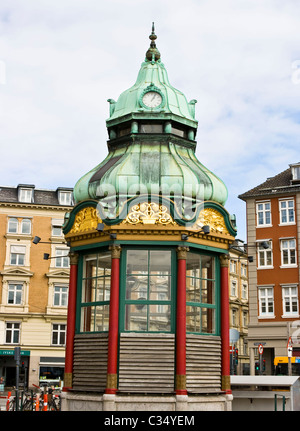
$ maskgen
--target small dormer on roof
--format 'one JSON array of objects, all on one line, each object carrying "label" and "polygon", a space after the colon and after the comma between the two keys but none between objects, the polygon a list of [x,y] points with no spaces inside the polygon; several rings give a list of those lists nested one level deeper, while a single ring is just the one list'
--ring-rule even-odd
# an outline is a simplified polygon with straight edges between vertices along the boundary
[{"label": "small dormer on roof", "polygon": [[291,183],[294,184],[300,184],[300,162],[297,163],[289,165],[291,169],[292,177]]},{"label": "small dormer on roof", "polygon": [[18,201],[21,202],[26,203],[30,203],[34,202],[34,193],[35,185],[23,184],[19,184],[17,187],[18,197]]}]

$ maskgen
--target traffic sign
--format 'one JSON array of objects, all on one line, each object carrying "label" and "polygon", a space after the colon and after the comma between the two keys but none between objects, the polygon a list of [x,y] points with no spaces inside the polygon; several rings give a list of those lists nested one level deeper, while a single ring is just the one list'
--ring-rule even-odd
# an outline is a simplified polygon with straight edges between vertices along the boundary
[{"label": "traffic sign", "polygon": [[262,356],[263,352],[263,345],[261,344],[259,344],[258,349],[259,354],[261,354]]}]

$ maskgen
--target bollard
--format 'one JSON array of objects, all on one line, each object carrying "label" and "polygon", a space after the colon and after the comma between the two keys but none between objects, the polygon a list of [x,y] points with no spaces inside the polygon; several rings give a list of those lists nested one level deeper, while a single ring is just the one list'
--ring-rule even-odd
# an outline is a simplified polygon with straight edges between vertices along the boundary
[{"label": "bollard", "polygon": [[35,410],[38,411],[39,411],[40,399],[39,400],[40,395],[38,394],[36,394],[36,403]]},{"label": "bollard", "polygon": [[9,405],[11,394],[11,393],[9,390],[7,397],[6,408],[7,412],[9,409]]},{"label": "bollard", "polygon": [[46,394],[44,394],[44,400],[43,411],[47,411],[48,405],[48,395]]}]

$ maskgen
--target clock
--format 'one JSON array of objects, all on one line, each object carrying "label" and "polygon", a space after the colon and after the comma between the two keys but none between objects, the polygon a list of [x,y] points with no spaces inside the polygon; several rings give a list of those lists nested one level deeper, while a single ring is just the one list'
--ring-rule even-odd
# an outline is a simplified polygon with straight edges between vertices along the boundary
[{"label": "clock", "polygon": [[142,98],[142,101],[145,106],[149,108],[156,108],[161,105],[162,101],[162,97],[161,94],[155,91],[149,91],[145,93]]}]

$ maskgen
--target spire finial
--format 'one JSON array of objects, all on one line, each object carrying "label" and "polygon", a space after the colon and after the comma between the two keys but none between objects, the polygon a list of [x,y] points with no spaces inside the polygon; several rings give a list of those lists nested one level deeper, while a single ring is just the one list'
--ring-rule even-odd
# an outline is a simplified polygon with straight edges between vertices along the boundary
[{"label": "spire finial", "polygon": [[157,38],[157,37],[155,33],[154,21],[152,24],[152,31],[150,36],[149,37],[150,41],[151,39],[150,47],[147,52],[146,55],[146,59],[150,61],[154,62],[160,59],[160,53],[156,47],[156,45],[155,41]]}]

